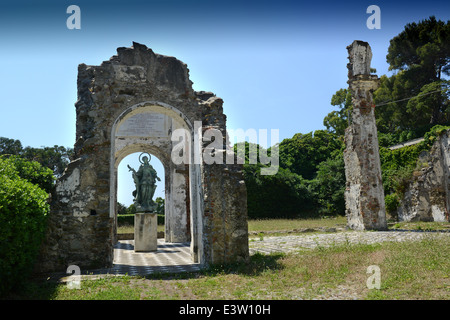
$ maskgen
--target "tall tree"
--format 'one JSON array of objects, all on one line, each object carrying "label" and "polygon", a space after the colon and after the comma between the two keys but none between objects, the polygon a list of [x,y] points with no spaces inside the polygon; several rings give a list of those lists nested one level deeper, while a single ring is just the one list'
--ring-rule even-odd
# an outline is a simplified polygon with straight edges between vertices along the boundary
[{"label": "tall tree", "polygon": [[348,89],[340,89],[332,96],[331,101],[331,105],[338,106],[339,110],[330,112],[324,119],[323,123],[327,130],[340,136],[345,135],[345,130],[348,126],[352,107],[351,94]]},{"label": "tall tree", "polygon": [[[387,126],[385,121],[381,123],[383,129],[398,130],[413,129],[419,126],[442,124],[448,124],[449,119],[448,112],[448,83],[442,76],[450,76],[450,21],[445,22],[438,20],[433,16],[428,19],[423,20],[418,23],[408,23],[400,34],[391,39],[386,59],[389,64],[389,70],[399,72],[388,79],[382,79],[380,88],[374,94],[375,103],[380,106],[377,116],[386,120],[390,119],[391,125]],[[384,104],[389,101],[397,101],[391,104]],[[400,113],[393,111],[398,108]],[[415,96],[415,100],[409,100]]]},{"label": "tall tree", "polygon": [[13,155],[17,155],[21,153],[23,149],[20,140],[17,140],[4,137],[0,137],[0,155],[7,155],[5,154]]},{"label": "tall tree", "polygon": [[423,20],[418,23],[408,23],[400,34],[391,39],[386,58],[390,65],[389,70],[407,70],[410,75],[420,75],[421,80],[427,83],[439,80],[441,79],[442,74],[450,75],[450,21],[445,22],[438,20],[433,16],[428,19]]},{"label": "tall tree", "polygon": [[324,130],[318,130],[305,134],[297,133],[290,139],[285,139],[279,144],[280,167],[287,169],[301,176],[305,179],[312,179],[316,176],[318,164],[332,156],[336,152],[340,152],[343,147],[343,140],[337,135]]},{"label": "tall tree", "polygon": [[33,148],[28,146],[23,148],[20,140],[11,139],[3,137],[0,137],[0,155],[16,155],[31,161],[35,161],[52,170],[57,178],[62,175],[69,162],[73,154],[73,149],[56,145],[52,147]]}]

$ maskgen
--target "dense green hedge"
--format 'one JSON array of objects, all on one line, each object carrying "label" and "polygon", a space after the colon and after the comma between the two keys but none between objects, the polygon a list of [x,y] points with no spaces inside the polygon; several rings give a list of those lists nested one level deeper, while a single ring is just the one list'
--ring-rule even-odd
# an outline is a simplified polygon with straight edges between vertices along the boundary
[{"label": "dense green hedge", "polygon": [[[134,214],[121,214],[117,216],[118,221],[117,222],[119,226],[126,225],[134,225]],[[161,214],[158,214],[157,220],[158,225],[164,225],[165,221],[165,216]]]},{"label": "dense green hedge", "polygon": [[[26,280],[33,268],[34,262],[38,254],[41,242],[44,236],[46,224],[46,217],[49,211],[48,193],[37,185],[30,182],[24,176],[35,182],[41,183],[47,188],[51,187],[48,183],[48,169],[42,168],[39,164],[26,162],[16,158],[7,159],[0,157],[0,283],[0,296],[19,286]],[[34,172],[29,168],[35,168]]]}]

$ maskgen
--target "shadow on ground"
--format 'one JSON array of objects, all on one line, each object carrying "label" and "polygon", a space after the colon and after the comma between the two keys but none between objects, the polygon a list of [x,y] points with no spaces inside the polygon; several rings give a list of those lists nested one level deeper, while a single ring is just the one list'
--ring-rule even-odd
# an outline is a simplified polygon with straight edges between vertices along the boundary
[{"label": "shadow on ground", "polygon": [[251,255],[249,261],[225,264],[215,264],[196,272],[172,273],[167,273],[153,274],[145,276],[146,279],[170,280],[175,279],[185,279],[196,278],[200,276],[212,276],[227,274],[236,274],[252,276],[256,276],[268,270],[279,270],[283,268],[283,265],[278,261],[286,255],[283,253],[275,253],[268,255],[256,253]]},{"label": "shadow on ground", "polygon": [[[212,265],[199,271],[191,272],[169,273],[153,273],[149,275],[137,277],[143,277],[149,280],[160,280],[185,279],[197,278],[202,276],[213,277],[217,275],[230,274],[237,274],[253,276],[258,275],[268,270],[280,270],[284,266],[278,261],[286,255],[282,253],[276,253],[268,255],[257,253],[250,256],[248,261],[226,264],[220,264]],[[62,277],[67,277],[67,274],[53,274],[48,277],[32,277],[22,286],[10,292],[7,296],[0,299],[13,300],[50,300],[55,298],[58,287],[65,285],[67,284],[60,281]]]}]

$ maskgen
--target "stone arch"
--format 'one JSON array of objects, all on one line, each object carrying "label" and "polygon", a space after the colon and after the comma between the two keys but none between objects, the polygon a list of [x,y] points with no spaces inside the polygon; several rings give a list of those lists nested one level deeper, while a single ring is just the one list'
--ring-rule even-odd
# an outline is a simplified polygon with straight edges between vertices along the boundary
[{"label": "stone arch", "polygon": [[[191,142],[190,155],[197,150],[200,154],[209,148],[209,141],[203,141],[201,133],[213,127],[223,133],[223,141],[214,141],[214,153],[236,158],[226,146],[226,117],[223,113],[223,100],[209,92],[193,90],[187,65],[173,57],[156,54],[144,45],[134,43],[131,48],[117,48],[117,54],[97,66],[79,65],[77,81],[78,99],[76,103],[76,139],[73,159],[62,176],[58,180],[52,196],[51,209],[48,219],[48,229],[36,270],[41,271],[65,271],[69,265],[76,265],[83,269],[112,267],[116,236],[115,232],[116,174],[117,165],[125,155],[134,151],[148,151],[156,153],[165,164],[169,186],[170,204],[175,207],[169,213],[170,218],[167,235],[170,241],[181,241],[176,222],[179,218],[176,206],[184,206],[191,236],[191,252],[194,260],[204,265],[245,260],[249,257],[248,244],[246,189],[243,179],[242,166],[236,161],[232,164],[210,164],[191,162],[179,165],[168,159],[172,145],[169,131],[178,128],[186,129]],[[154,127],[152,132],[143,134],[118,132],[127,121],[132,122],[141,117],[152,118],[156,113],[168,126]],[[184,197],[173,197],[176,192],[185,193]],[[164,139],[157,139],[159,135],[164,135]]]},{"label": "stone arch", "polygon": [[169,134],[163,137],[148,137],[124,136],[119,134],[121,126],[125,124],[128,119],[144,114],[151,114],[167,116],[169,132],[178,128],[183,128],[189,132],[189,136],[193,137],[193,127],[188,118],[184,116],[182,112],[170,105],[161,102],[147,101],[129,107],[118,116],[111,129],[111,151],[110,170],[111,174],[110,187],[110,217],[117,220],[117,170],[121,161],[130,154],[137,152],[147,152],[156,156],[163,164],[165,171],[165,197],[166,201],[165,218],[165,242],[190,242],[193,262],[201,262],[199,258],[203,254],[198,252],[203,247],[198,245],[201,241],[201,230],[199,230],[199,210],[201,206],[200,200],[202,193],[199,183],[192,183],[191,179],[198,181],[200,176],[199,167],[192,164],[177,166],[172,163],[171,158],[172,142]]}]

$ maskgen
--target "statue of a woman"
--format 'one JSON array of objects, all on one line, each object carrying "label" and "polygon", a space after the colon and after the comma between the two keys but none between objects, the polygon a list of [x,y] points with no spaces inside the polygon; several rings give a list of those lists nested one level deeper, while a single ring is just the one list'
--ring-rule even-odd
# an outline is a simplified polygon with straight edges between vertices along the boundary
[{"label": "statue of a woman", "polygon": [[135,206],[137,212],[145,212],[154,211],[157,205],[152,199],[156,188],[156,180],[161,181],[156,172],[149,162],[149,157],[145,156],[142,159],[141,165],[137,172],[132,168],[128,165],[129,170],[133,172],[132,175],[135,183],[136,189],[133,193]]}]

